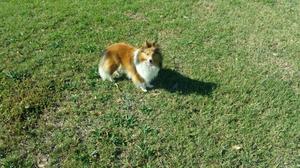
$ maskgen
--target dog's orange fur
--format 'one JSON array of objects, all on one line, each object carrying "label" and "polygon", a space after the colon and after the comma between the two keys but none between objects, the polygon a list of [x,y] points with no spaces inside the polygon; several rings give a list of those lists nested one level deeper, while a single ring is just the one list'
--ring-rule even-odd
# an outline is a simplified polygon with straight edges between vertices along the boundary
[{"label": "dog's orange fur", "polygon": [[[128,44],[124,43],[115,43],[117,44],[113,44],[106,48],[103,59],[101,61],[99,65],[111,75],[121,66],[122,69],[126,71],[127,75],[131,78],[134,83],[134,84],[138,85],[145,82],[143,78],[139,75],[135,67],[134,60],[133,56],[135,51],[138,49]],[[158,67],[161,68],[162,64],[162,58],[160,53],[159,52],[159,48],[157,44],[153,43],[146,42],[141,48],[139,48],[140,52],[138,54],[138,62],[142,62],[149,59],[149,58],[153,60],[153,64]]]}]

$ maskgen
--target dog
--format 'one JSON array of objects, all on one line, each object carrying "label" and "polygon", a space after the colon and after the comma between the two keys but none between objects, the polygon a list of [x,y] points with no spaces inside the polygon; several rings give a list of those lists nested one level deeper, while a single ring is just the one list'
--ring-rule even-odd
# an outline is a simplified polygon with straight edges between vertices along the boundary
[{"label": "dog", "polygon": [[162,56],[161,51],[159,45],[155,42],[150,42],[146,41],[140,48],[136,48],[129,44],[125,43],[116,43],[111,45],[106,48],[103,54],[99,64],[98,70],[100,77],[104,80],[108,80],[114,83],[113,76],[112,78],[113,73],[119,74],[120,71],[124,71],[129,79],[131,79],[134,84],[143,91],[147,93],[147,88],[152,88],[151,81],[157,76],[159,71],[162,67]]}]

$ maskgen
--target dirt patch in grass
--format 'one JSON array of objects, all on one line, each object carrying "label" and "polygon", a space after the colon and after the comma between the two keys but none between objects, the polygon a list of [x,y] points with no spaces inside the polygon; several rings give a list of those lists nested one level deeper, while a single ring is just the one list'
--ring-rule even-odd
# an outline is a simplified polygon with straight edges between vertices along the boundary
[{"label": "dirt patch in grass", "polygon": [[130,19],[138,21],[146,21],[147,19],[147,17],[142,13],[129,11],[127,12],[125,12],[125,16],[129,17]]},{"label": "dirt patch in grass", "polygon": [[[294,76],[296,72],[296,68],[295,65],[286,59],[277,57],[269,57],[269,60],[267,62],[271,65],[277,66],[276,67],[281,74],[281,79],[285,81],[289,81],[289,80],[293,79]],[[272,54],[275,55],[276,55],[276,53]]]}]

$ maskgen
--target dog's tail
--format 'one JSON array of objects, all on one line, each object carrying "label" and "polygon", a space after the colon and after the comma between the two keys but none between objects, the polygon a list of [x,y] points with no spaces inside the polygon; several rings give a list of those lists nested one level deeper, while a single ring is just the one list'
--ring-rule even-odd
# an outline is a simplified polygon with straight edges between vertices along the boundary
[{"label": "dog's tail", "polygon": [[100,53],[101,59],[100,57],[100,61],[98,65],[98,72],[99,76],[103,79],[101,80],[108,80],[113,82],[113,80],[111,76],[107,70],[108,69],[105,69],[103,65],[104,65],[105,60],[107,56],[107,50],[104,50],[104,51]]},{"label": "dog's tail", "polygon": [[100,60],[98,66],[98,74],[99,74],[102,79],[104,77],[103,73],[104,74],[102,66],[103,66],[103,64],[105,57],[107,53],[107,50],[106,49],[102,51],[99,53]]}]

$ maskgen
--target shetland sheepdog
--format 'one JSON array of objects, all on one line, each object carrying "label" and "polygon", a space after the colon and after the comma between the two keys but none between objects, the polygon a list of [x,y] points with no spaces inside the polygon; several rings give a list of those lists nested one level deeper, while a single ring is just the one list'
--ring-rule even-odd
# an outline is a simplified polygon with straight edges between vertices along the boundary
[{"label": "shetland sheepdog", "polygon": [[162,57],[160,49],[156,42],[152,43],[147,41],[141,46],[143,47],[136,48],[128,44],[124,43],[116,43],[108,46],[104,52],[100,61],[98,70],[100,77],[104,80],[108,80],[114,82],[112,75],[115,71],[118,75],[122,71],[126,73],[129,79],[131,79],[134,84],[143,91],[147,93],[147,88],[152,88],[151,81],[157,76],[159,71],[162,67]]}]

